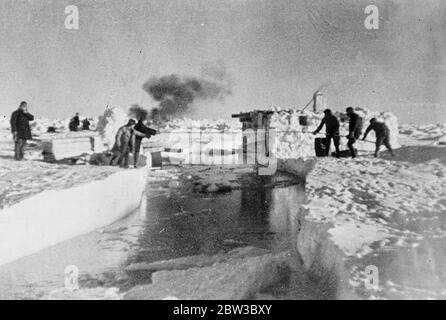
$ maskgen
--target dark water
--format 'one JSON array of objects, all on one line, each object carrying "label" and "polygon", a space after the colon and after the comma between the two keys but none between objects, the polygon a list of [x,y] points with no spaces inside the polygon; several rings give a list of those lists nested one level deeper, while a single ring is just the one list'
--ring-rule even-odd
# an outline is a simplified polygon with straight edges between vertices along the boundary
[{"label": "dark water", "polygon": [[[272,251],[290,249],[295,227],[295,216],[305,199],[304,186],[280,176],[280,181],[265,181],[251,176],[243,181],[243,188],[223,194],[209,195],[186,193],[183,187],[155,186],[147,191],[145,210],[140,210],[106,228],[80,236],[11,263],[0,267],[0,299],[42,299],[63,289],[65,276],[64,271],[67,265],[73,265],[79,268],[79,282],[81,289],[117,287],[124,291],[135,285],[150,282],[150,275],[128,274],[124,271],[125,267],[135,262],[150,262],[198,254],[212,255],[229,251],[237,247],[252,246],[268,249]],[[99,292],[96,298],[101,298],[103,293]],[[82,289],[78,294],[83,295]]]},{"label": "dark water", "polygon": [[[242,188],[222,194],[208,194],[186,193],[181,187],[174,191],[170,188],[167,193],[162,190],[149,190],[147,194],[147,206],[139,220],[140,232],[125,265],[142,262],[151,262],[201,254],[208,255],[223,254],[238,247],[254,246],[275,252],[291,250],[297,238],[296,217],[302,204],[306,201],[304,185],[283,177],[263,180],[257,176],[243,177]],[[322,295],[319,289],[304,273],[296,258],[296,265],[288,283],[272,290],[269,294],[275,299],[320,299]],[[151,272],[129,272],[127,281],[117,285],[125,291],[136,285],[151,283]]]},{"label": "dark water", "polygon": [[203,254],[210,255],[227,252],[237,247],[252,245],[257,247],[274,250],[289,249],[290,242],[294,228],[294,218],[305,198],[304,187],[298,184],[272,187],[254,183],[247,184],[240,190],[235,190],[228,193],[215,195],[185,194],[180,191],[167,194],[155,195],[152,191],[148,194],[146,214],[138,241],[137,247],[127,263],[144,262],[150,262],[192,255]]}]

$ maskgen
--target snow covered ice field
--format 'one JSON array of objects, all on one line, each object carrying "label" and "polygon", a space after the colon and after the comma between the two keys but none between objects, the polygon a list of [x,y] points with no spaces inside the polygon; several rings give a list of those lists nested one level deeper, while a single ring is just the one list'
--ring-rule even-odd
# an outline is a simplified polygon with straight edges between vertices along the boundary
[{"label": "snow covered ice field", "polygon": [[[446,261],[444,238],[446,234],[446,157],[444,145],[446,130],[445,125],[399,125],[392,113],[376,114],[364,109],[360,111],[366,120],[376,116],[387,123],[392,131],[392,144],[396,149],[396,157],[392,158],[384,150],[380,159],[371,158],[373,144],[365,142],[358,143],[360,155],[356,160],[327,158],[318,159],[306,180],[305,189],[307,200],[297,217],[300,230],[296,237],[294,244],[302,258],[307,272],[318,276],[323,280],[329,278],[336,298],[346,298],[351,297],[376,299],[401,298],[446,298],[446,273],[442,271]],[[85,183],[108,177],[120,170],[107,167],[63,167],[32,161],[15,164],[10,159],[10,136],[6,119],[1,124],[1,183],[5,184],[13,173],[30,172],[27,176],[12,183],[9,191],[3,188],[2,205],[19,202],[29,194],[37,194],[51,186],[56,189],[65,189],[76,185],[76,179]],[[239,149],[240,133],[234,136],[229,133],[241,131],[238,121],[214,120],[195,121],[178,119],[159,129],[161,133],[149,142],[154,145],[159,144],[172,149],[181,149],[180,153],[164,154],[179,157],[180,162],[186,163],[187,157],[197,150],[191,150],[187,135],[181,134],[193,128],[203,128],[204,150]],[[290,159],[301,157],[309,161],[313,158],[314,135],[294,132],[300,130],[298,122],[299,113],[276,110],[271,126],[277,130],[276,153],[279,159]],[[175,171],[164,171],[149,174],[148,179],[163,180],[166,192],[176,186],[179,173]],[[208,173],[206,187],[211,193],[217,184],[220,188],[226,184],[230,190],[234,188],[233,178],[220,176],[214,180]],[[376,266],[379,272],[379,286],[371,290],[364,286],[367,276],[365,271],[368,266]],[[109,125],[103,138],[111,140],[116,127],[125,121],[125,116],[117,110],[114,114],[113,131]],[[50,123],[64,127],[66,122],[62,120],[54,122],[46,120],[34,125],[34,132],[42,134]],[[322,116],[308,112],[309,124],[304,130],[312,132]],[[105,297],[107,288],[96,291],[85,292],[85,297]],[[80,241],[91,244],[90,238],[100,239],[101,235],[81,236]],[[122,296],[114,291],[107,293],[114,299]],[[319,247],[313,246],[312,241],[320,243]],[[367,140],[375,139],[372,133]],[[118,249],[119,255],[126,255]]]}]

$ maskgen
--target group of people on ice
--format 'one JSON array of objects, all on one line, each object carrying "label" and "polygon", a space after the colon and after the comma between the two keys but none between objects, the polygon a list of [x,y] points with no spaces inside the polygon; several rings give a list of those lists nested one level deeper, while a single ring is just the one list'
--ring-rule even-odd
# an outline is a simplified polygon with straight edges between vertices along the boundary
[{"label": "group of people on ice", "polygon": [[69,130],[72,131],[78,131],[79,129],[84,130],[90,130],[90,125],[91,125],[90,121],[86,118],[83,120],[82,121],[82,125],[80,128],[81,123],[80,120],[79,113],[76,113],[73,118],[70,119],[69,126]]},{"label": "group of people on ice", "polygon": [[[157,131],[148,127],[144,123],[145,118],[141,117],[137,121],[130,119],[124,126],[120,127],[116,134],[115,141],[112,151],[112,157],[109,165],[118,165],[122,167],[128,167],[129,163],[129,154],[133,153],[133,165],[136,167],[138,163],[139,155],[142,141],[144,137],[150,138],[150,136],[157,134]],[[14,142],[14,159],[19,161],[24,159],[24,152],[27,141],[32,139],[30,122],[34,120],[34,116],[28,111],[28,105],[26,101],[22,101],[17,109],[12,114],[10,120],[10,124]],[[77,128],[79,124],[79,115],[77,114],[71,119],[69,127],[70,131],[76,127]],[[83,123],[84,127],[87,128],[87,123]],[[88,131],[90,123],[88,121],[88,127]]]},{"label": "group of people on ice", "polygon": [[[133,165],[137,167],[142,139],[145,137],[149,138],[157,133],[156,130],[150,128],[144,125],[144,118],[142,117],[136,120],[131,119],[117,131],[114,145],[112,149],[113,154],[109,165],[118,165],[122,167],[128,167],[130,153],[133,153]],[[34,120],[34,116],[28,112],[28,107],[27,102],[22,101],[17,110],[12,113],[11,118],[11,129],[14,141],[14,160],[22,160],[24,156],[24,150],[27,140],[32,139],[29,122]],[[340,146],[340,122],[329,108],[323,111],[325,115],[317,129],[313,133],[318,134],[325,124],[326,131],[325,148],[326,155],[328,156],[332,139],[336,150],[335,154],[338,158],[340,155],[339,144]],[[376,138],[375,147],[375,157],[378,157],[380,147],[383,145],[394,155],[389,139],[390,131],[384,122],[378,122],[376,118],[372,118],[368,127],[366,130],[362,139],[365,140],[368,134],[372,129],[375,133]],[[345,112],[349,118],[349,128],[348,141],[347,145],[349,149],[351,157],[355,158],[357,154],[354,144],[360,138],[362,131],[363,119],[356,113],[352,107],[348,107]],[[70,131],[71,129],[71,124],[79,124],[79,118],[76,113],[76,119],[72,119],[70,123]]]},{"label": "group of people on ice", "polygon": [[[312,134],[318,134],[324,125],[326,130],[325,149],[326,155],[329,156],[331,141],[332,139],[335,147],[335,153],[336,157],[340,157],[340,152],[339,148],[340,142],[340,122],[330,109],[323,110],[325,115],[317,129]],[[376,139],[374,156],[378,158],[380,146],[384,145],[390,152],[393,157],[394,155],[390,142],[390,131],[386,124],[377,120],[376,118],[372,118],[369,125],[366,130],[362,139],[364,141],[371,130],[375,132]],[[355,142],[359,139],[362,133],[363,119],[356,113],[352,107],[347,107],[346,112],[349,119],[349,132],[347,136],[348,141],[347,145],[351,156],[353,158],[357,157],[357,152],[354,146]]]},{"label": "group of people on ice", "polygon": [[109,165],[118,165],[122,167],[128,167],[130,153],[133,153],[133,165],[136,169],[138,162],[142,139],[145,137],[149,138],[157,133],[157,131],[144,125],[144,118],[140,118],[137,122],[134,119],[130,119],[127,124],[119,128],[116,135],[114,145],[112,149],[113,154]]}]

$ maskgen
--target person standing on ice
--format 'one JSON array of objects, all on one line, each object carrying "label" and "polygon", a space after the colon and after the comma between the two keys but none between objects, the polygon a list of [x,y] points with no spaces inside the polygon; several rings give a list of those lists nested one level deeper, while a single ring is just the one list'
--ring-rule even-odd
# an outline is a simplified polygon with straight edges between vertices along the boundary
[{"label": "person standing on ice", "polygon": [[72,119],[70,121],[69,126],[69,130],[72,131],[78,131],[78,128],[80,124],[79,113],[76,113]]},{"label": "person standing on ice", "polygon": [[115,160],[118,159],[115,163],[121,167],[128,167],[129,158],[129,154],[131,150],[132,146],[132,142],[134,134],[133,128],[136,122],[132,119],[130,119],[127,124],[119,128],[115,137],[115,141],[114,145],[112,149],[113,155],[109,165],[113,165]]},{"label": "person standing on ice", "polygon": [[139,118],[137,123],[134,127],[133,146],[134,167],[136,168],[137,166],[140,151],[142,140],[145,137],[150,138],[150,136],[154,135],[158,132],[157,131],[146,126],[145,126],[143,122],[144,118]]},{"label": "person standing on ice", "polygon": [[332,138],[335,147],[336,153],[336,157],[339,157],[340,153],[339,150],[340,138],[339,131],[340,125],[337,117],[333,115],[331,109],[327,109],[323,111],[325,115],[321,122],[319,126],[313,133],[314,135],[318,134],[324,125],[326,130],[326,140],[325,145],[326,153],[327,157],[329,154],[331,142]]},{"label": "person standing on ice", "polygon": [[355,113],[353,108],[349,106],[346,110],[347,115],[349,118],[349,133],[347,137],[348,141],[347,145],[350,151],[350,155],[354,158],[356,157],[356,151],[354,147],[354,142],[355,144],[356,140],[360,138],[362,131],[362,118],[356,113]]},{"label": "person standing on ice", "polygon": [[13,135],[14,145],[14,159],[19,161],[24,159],[24,151],[26,144],[27,140],[32,139],[31,130],[29,122],[34,120],[34,116],[28,112],[27,102],[23,101],[20,104],[18,109],[12,113],[10,121],[11,129]]},{"label": "person standing on ice", "polygon": [[390,152],[392,156],[395,156],[391,146],[390,143],[389,134],[390,136],[390,131],[386,124],[382,122],[378,122],[376,118],[372,118],[370,121],[370,125],[368,127],[365,132],[362,140],[365,140],[368,134],[371,130],[374,130],[376,138],[376,147],[374,156],[378,158],[380,146],[384,144],[386,147]]},{"label": "person standing on ice", "polygon": [[82,130],[86,130],[86,131],[90,130],[90,124],[91,124],[89,120],[86,117],[82,122]]}]

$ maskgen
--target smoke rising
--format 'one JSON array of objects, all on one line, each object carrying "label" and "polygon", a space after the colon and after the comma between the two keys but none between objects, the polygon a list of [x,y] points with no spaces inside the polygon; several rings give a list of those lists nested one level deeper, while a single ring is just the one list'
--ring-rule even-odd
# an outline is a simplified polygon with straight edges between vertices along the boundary
[{"label": "smoke rising", "polygon": [[209,102],[221,100],[232,93],[232,83],[229,78],[223,65],[204,65],[202,68],[202,77],[183,76],[175,74],[168,75],[160,77],[152,77],[143,85],[143,89],[156,101],[160,103],[155,113],[159,113],[162,117],[166,117],[180,115],[187,112],[200,101],[205,101]]},{"label": "smoke rising", "polygon": [[136,104],[129,106],[128,114],[130,118],[133,118],[138,120],[140,119],[144,120],[148,117],[149,111]]}]

